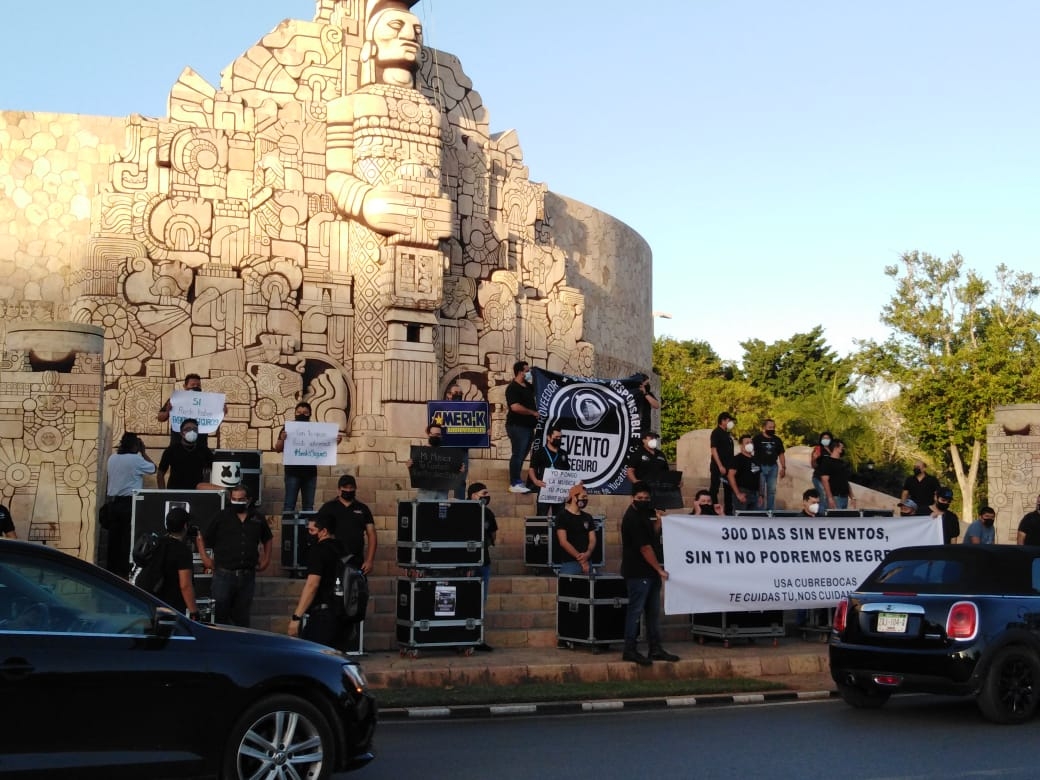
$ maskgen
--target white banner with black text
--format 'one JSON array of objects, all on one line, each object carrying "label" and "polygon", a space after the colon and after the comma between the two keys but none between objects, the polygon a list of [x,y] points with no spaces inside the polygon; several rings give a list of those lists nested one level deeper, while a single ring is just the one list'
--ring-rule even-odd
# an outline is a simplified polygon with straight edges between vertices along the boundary
[{"label": "white banner with black text", "polygon": [[883,560],[888,551],[904,546],[943,544],[941,520],[925,517],[801,518],[711,517],[674,514],[663,517],[664,565],[670,576],[665,586],[665,614],[680,614],[830,607],[853,590]]}]

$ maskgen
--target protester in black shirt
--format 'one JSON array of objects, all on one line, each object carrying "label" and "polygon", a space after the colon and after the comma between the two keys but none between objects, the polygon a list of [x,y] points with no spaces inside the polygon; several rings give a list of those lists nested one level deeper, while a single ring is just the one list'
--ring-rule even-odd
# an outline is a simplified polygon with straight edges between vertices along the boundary
[{"label": "protester in black shirt", "polygon": [[928,508],[932,503],[936,491],[940,489],[940,483],[936,477],[927,473],[926,464],[921,460],[917,460],[913,468],[913,474],[907,477],[902,487],[901,496],[901,502],[908,499],[914,501],[916,515],[928,515]]},{"label": "protester in black shirt", "polygon": [[589,574],[591,570],[590,559],[596,545],[595,522],[592,516],[585,511],[588,503],[588,492],[581,482],[571,488],[566,502],[555,518],[555,535],[556,541],[553,549],[554,555],[553,564],[559,574]]},{"label": "protester in black shirt", "polygon": [[313,543],[309,549],[306,581],[288,625],[288,634],[331,647],[338,647],[343,637],[344,626],[337,615],[334,603],[336,578],[339,574],[340,560],[346,554],[343,545],[331,534],[331,522],[329,516],[316,515],[308,519],[307,528]]},{"label": "protester in black shirt", "polygon": [[[546,468],[551,468],[561,470],[569,470],[570,466],[568,454],[562,447],[562,428],[558,425],[554,425],[547,431],[545,445],[539,448],[532,454],[528,471],[528,484],[540,489],[546,486],[543,480]],[[536,504],[536,516],[554,516],[562,507],[563,503],[544,503],[539,500]]]},{"label": "protester in black shirt", "polygon": [[[180,429],[180,438],[178,442],[167,447],[163,452],[157,471],[157,484],[159,489],[182,490],[195,490],[199,484],[207,481],[213,460],[213,454],[206,445],[199,441],[198,422],[190,418],[182,421]],[[166,479],[166,471],[171,473]]]},{"label": "protester in black shirt", "polygon": [[728,472],[728,481],[734,496],[734,508],[738,510],[755,510],[759,507],[760,469],[753,456],[754,452],[751,435],[740,436],[739,445],[739,450],[732,460]]},{"label": "protester in black shirt", "polygon": [[934,518],[941,517],[944,540],[944,544],[956,544],[961,532],[958,515],[949,509],[954,494],[950,488],[941,487],[935,494],[934,500],[930,508],[930,516]]},{"label": "protester in black shirt", "polygon": [[640,423],[640,433],[644,436],[652,431],[652,410],[661,408],[661,403],[652,392],[650,378],[644,373],[638,373],[633,376],[640,384],[634,394]]},{"label": "protester in black shirt", "polygon": [[718,504],[720,485],[723,490],[723,503],[724,511],[727,516],[732,514],[733,508],[733,492],[727,477],[734,454],[733,449],[733,442],[730,433],[735,426],[735,418],[728,412],[723,412],[718,415],[716,428],[712,430],[710,437],[710,481],[709,490],[713,504]]},{"label": "protester in black shirt", "polygon": [[360,570],[367,575],[372,572],[377,546],[377,536],[375,530],[373,515],[367,506],[356,499],[357,483],[353,475],[342,475],[338,480],[339,497],[327,502],[319,508],[317,515],[332,520],[327,524],[347,552],[361,562]]},{"label": "protester in black shirt", "polygon": [[505,401],[507,409],[506,422],[506,432],[511,444],[511,454],[509,465],[510,492],[517,493],[531,492],[523,482],[521,473],[523,463],[532,445],[534,430],[537,425],[539,415],[537,409],[529,364],[525,361],[517,361],[513,366],[513,378],[505,390]]},{"label": "protester in black shirt", "polygon": [[[269,566],[273,535],[263,515],[253,509],[247,488],[241,484],[229,489],[230,505],[215,516],[204,536],[200,535],[197,540],[197,547],[205,567],[213,570],[212,592],[216,622],[248,627],[250,623],[250,613],[255,587],[256,571],[262,571]],[[212,558],[206,551],[207,546],[212,549]]]},{"label": "protester in black shirt", "polygon": [[1040,496],[1037,496],[1035,510],[1027,513],[1022,518],[1017,529],[1017,544],[1022,545],[1040,545]]},{"label": "protester in black shirt", "polygon": [[174,507],[168,513],[165,520],[166,536],[162,541],[162,545],[154,554],[162,556],[163,582],[156,596],[179,612],[188,614],[194,619],[198,619],[198,614],[193,581],[193,558],[191,549],[186,540],[190,522],[190,514],[182,508]]},{"label": "protester in black shirt", "polygon": [[641,445],[628,455],[626,474],[629,481],[633,486],[640,482],[656,483],[660,480],[669,472],[670,468],[667,458],[659,448],[660,438],[656,432],[649,431],[641,437]]},{"label": "protester in black shirt", "polygon": [[845,450],[844,443],[839,439],[834,439],[831,444],[828,457],[819,459],[818,464],[820,481],[824,489],[821,498],[825,497],[825,508],[830,509],[847,509],[851,503],[855,503],[855,497],[852,490],[850,480],[851,475],[849,467],[842,457]]}]

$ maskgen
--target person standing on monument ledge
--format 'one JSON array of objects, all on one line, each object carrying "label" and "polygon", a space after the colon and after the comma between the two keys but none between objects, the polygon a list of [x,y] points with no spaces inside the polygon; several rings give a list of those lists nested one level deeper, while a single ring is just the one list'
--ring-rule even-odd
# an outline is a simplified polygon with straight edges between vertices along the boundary
[{"label": "person standing on monument ledge", "polygon": [[513,364],[513,378],[506,389],[505,398],[507,409],[506,430],[511,446],[511,454],[509,465],[510,493],[525,493],[530,492],[522,480],[522,466],[532,445],[534,433],[539,417],[532,383],[533,378],[527,361],[519,360]]}]

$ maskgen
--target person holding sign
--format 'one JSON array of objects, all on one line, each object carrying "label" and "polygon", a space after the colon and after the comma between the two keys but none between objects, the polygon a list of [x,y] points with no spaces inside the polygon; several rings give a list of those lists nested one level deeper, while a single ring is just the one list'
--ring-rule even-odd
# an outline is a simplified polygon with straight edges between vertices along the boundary
[{"label": "person holding sign", "polygon": [[[544,445],[532,454],[528,475],[529,483],[539,488],[543,488],[547,485],[543,480],[547,467],[559,470],[570,470],[568,454],[562,447],[562,427],[556,423],[549,428]],[[539,498],[536,505],[536,516],[551,516],[557,513],[563,505],[559,503],[543,503]]]},{"label": "person holding sign", "polygon": [[[201,377],[195,373],[190,373],[185,376],[183,387],[184,391],[198,392],[202,392]],[[160,422],[166,422],[170,420],[171,412],[173,411],[172,398],[167,397],[157,414],[156,419]],[[205,433],[199,433],[199,443],[208,447],[208,435]],[[176,430],[171,430],[170,437],[170,445],[177,444],[178,435]],[[227,406],[225,402],[223,409],[225,416],[227,413]]]},{"label": "person holding sign", "polygon": [[554,530],[556,541],[553,551],[553,565],[559,574],[582,575],[591,573],[590,561],[596,545],[595,522],[592,516],[585,511],[588,503],[588,493],[583,484],[579,482],[570,489],[566,503],[556,517]]},{"label": "person holding sign", "polygon": [[[441,450],[443,429],[439,424],[431,423],[425,429],[428,446],[438,452],[426,454],[421,450],[425,448],[413,448],[413,456],[407,462],[412,484],[417,487],[416,501],[448,501],[450,491],[448,487],[434,487],[424,484],[415,485],[417,481],[425,482],[429,478],[446,480],[453,485],[456,480],[462,478],[466,467],[461,461],[461,454],[457,448],[446,447]],[[419,466],[421,471],[430,473],[418,477],[414,469]],[[451,472],[446,478],[441,471],[445,468],[450,468]],[[416,464],[415,457],[419,457],[420,463]]]},{"label": "person holding sign", "polygon": [[[284,464],[284,475],[285,495],[283,501],[283,514],[293,514],[298,494],[300,496],[302,512],[313,511],[317,477],[317,463],[297,463]],[[294,409],[294,423],[306,424],[311,422],[312,408],[308,402],[299,402]],[[279,435],[274,444],[274,451],[284,454],[289,433],[287,424]],[[336,444],[341,441],[342,435],[336,435]],[[287,460],[283,454],[283,462]],[[335,453],[329,452],[330,457]]]}]

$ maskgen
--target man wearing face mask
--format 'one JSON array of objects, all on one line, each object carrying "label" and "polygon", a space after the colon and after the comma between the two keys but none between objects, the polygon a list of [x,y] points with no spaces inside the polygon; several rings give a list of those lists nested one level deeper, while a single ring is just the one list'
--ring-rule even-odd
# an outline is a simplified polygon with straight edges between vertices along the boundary
[{"label": "man wearing face mask", "polygon": [[965,533],[962,544],[995,544],[995,509],[984,505],[979,511],[979,518],[971,523]]},{"label": "man wearing face mask", "polygon": [[761,484],[758,492],[765,498],[765,509],[774,510],[777,480],[786,477],[786,460],[784,444],[780,437],[776,435],[776,424],[774,420],[768,418],[764,424],[761,433],[753,437],[752,442],[755,462],[759,466]]},{"label": "man wearing face mask", "polygon": [[648,431],[641,437],[641,446],[635,449],[628,457],[626,475],[631,485],[643,482],[654,483],[663,479],[670,470],[668,460],[660,449],[660,437],[655,431]]},{"label": "man wearing face mask", "polygon": [[[825,461],[830,455],[830,449],[833,439],[832,435],[828,430],[821,433],[818,445],[814,446],[811,452],[810,464],[813,470],[811,478],[813,486],[821,497],[825,495],[825,490],[821,478],[822,469],[826,466]],[[931,502],[931,496],[927,501]]]},{"label": "man wearing face mask", "polygon": [[[650,485],[638,482],[633,488],[633,500],[623,517],[621,525],[622,558],[621,573],[626,580],[628,599],[622,660],[648,667],[655,660],[674,662],[680,658],[661,647],[659,619],[661,607],[662,584],[669,576],[663,565],[663,549],[661,539],[661,519],[664,511],[652,508]],[[649,654],[644,655],[637,651],[640,617],[644,618]]]},{"label": "man wearing face mask", "polygon": [[1040,545],[1040,495],[1038,495],[1036,501],[1035,510],[1027,513],[1021,519],[1017,529],[1017,544],[1022,545]]},{"label": "man wearing face mask", "polygon": [[690,513],[691,515],[708,516],[718,516],[722,514],[722,507],[712,503],[711,494],[707,489],[699,489],[695,495],[693,506]]},{"label": "man wearing face mask", "polygon": [[[217,623],[249,627],[252,601],[254,597],[256,572],[265,570],[270,562],[273,535],[263,515],[255,511],[247,488],[241,484],[229,489],[229,506],[217,513],[206,532],[196,537],[196,546],[205,567],[213,571],[212,592],[215,619]],[[212,557],[206,552],[207,548],[212,549]]]},{"label": "man wearing face mask", "polygon": [[[183,383],[183,389],[187,391],[202,392],[201,378],[198,374],[190,373],[185,376]],[[167,398],[158,411],[156,418],[159,422],[168,422],[172,409],[171,399]],[[200,433],[198,436],[199,443],[208,447],[208,434]],[[170,440],[170,444],[176,444],[178,436],[176,431],[171,431]],[[225,402],[223,410],[225,415],[227,414],[227,405]]]},{"label": "man wearing face mask", "polygon": [[[212,453],[206,445],[199,441],[198,424],[196,420],[190,418],[182,421],[178,441],[164,449],[157,471],[157,484],[159,489],[182,490],[195,490],[200,483],[207,482],[213,459]],[[169,479],[165,477],[169,470]]]},{"label": "man wearing face mask", "polygon": [[640,433],[645,435],[652,430],[652,410],[661,408],[660,402],[652,392],[650,378],[644,373],[638,373],[633,376],[640,384],[635,394],[635,398],[640,421]]},{"label": "man wearing face mask", "polygon": [[807,517],[818,517],[821,509],[820,498],[820,494],[813,488],[803,491],[802,500],[802,516]]},{"label": "man wearing face mask", "polygon": [[511,454],[509,465],[510,493],[525,493],[530,492],[522,479],[522,465],[532,445],[534,432],[539,416],[535,399],[532,374],[526,361],[516,361],[513,366],[513,378],[506,388],[505,399],[507,409],[506,430],[511,446]]},{"label": "man wearing face mask", "polygon": [[719,503],[719,487],[723,488],[723,507],[726,515],[732,515],[733,509],[733,492],[728,479],[728,473],[734,454],[733,440],[730,433],[735,426],[735,418],[728,412],[723,412],[718,415],[716,428],[712,432],[710,438],[710,481],[709,490],[713,503]]},{"label": "man wearing face mask", "polygon": [[[489,506],[491,499],[485,483],[476,482],[469,486],[467,493],[468,500],[479,500],[484,505],[484,553],[483,562],[479,570],[483,583],[483,596],[485,607],[487,603],[491,570],[490,555],[490,547],[495,545],[498,527],[495,515]],[[485,641],[475,646],[476,651],[490,652],[494,649]]]},{"label": "man wearing face mask", "polygon": [[911,499],[918,508],[916,513],[924,515],[928,513],[927,508],[936,492],[941,487],[937,478],[927,473],[926,466],[922,460],[917,460],[913,467],[913,474],[907,477],[902,487],[901,500]]},{"label": "man wearing face mask", "polygon": [[[554,425],[549,428],[546,436],[545,445],[532,454],[528,474],[529,484],[533,485],[539,489],[545,487],[544,476],[546,468],[565,470],[570,470],[568,454],[562,447],[562,428],[558,425]],[[561,508],[563,504],[557,503],[550,504],[538,501],[536,505],[536,516],[554,516]]]},{"label": "man wearing face mask", "polygon": [[[417,488],[416,500],[421,501],[447,501],[449,496],[449,490],[443,489]],[[435,423],[432,423],[426,426],[425,431],[427,438],[427,446],[438,448],[442,446],[442,437],[443,431],[441,426]],[[407,461],[407,468],[411,469],[413,465],[412,458]],[[462,469],[466,466],[462,466],[460,470],[460,479],[462,476]]]},{"label": "man wearing face mask", "polygon": [[759,488],[761,480],[758,465],[754,459],[754,449],[751,436],[745,435],[740,437],[738,451],[731,462],[728,474],[728,481],[734,496],[733,509],[738,510],[756,510],[759,506]]},{"label": "man wearing face mask", "polygon": [[933,503],[930,508],[930,516],[934,518],[942,518],[943,535],[945,544],[955,544],[960,534],[959,516],[949,509],[953,496],[952,489],[941,487],[935,494]]},{"label": "man wearing face mask", "polygon": [[581,575],[591,573],[591,558],[596,546],[595,522],[592,516],[585,511],[588,503],[588,492],[581,482],[570,489],[566,503],[556,516],[555,523],[555,538],[553,566],[559,574]]},{"label": "man wearing face mask", "polygon": [[368,507],[356,499],[357,484],[353,475],[342,475],[338,482],[339,496],[321,506],[316,516],[322,516],[328,519],[335,536],[342,544],[347,552],[363,562],[360,568],[364,574],[368,575],[372,572],[377,546],[377,540],[373,515]]},{"label": "man wearing face mask", "polygon": [[[306,512],[313,511],[317,477],[317,465],[284,465],[284,481],[285,493],[283,503],[283,514],[292,514],[295,510],[297,495],[300,495],[302,511]],[[306,402],[301,402],[296,405],[294,412],[294,421],[299,422],[310,422],[312,413],[310,404]],[[284,427],[274,444],[274,451],[283,453],[287,434]]]}]

